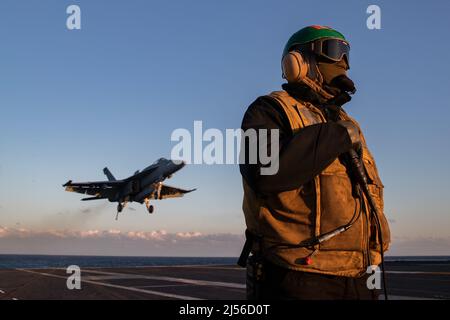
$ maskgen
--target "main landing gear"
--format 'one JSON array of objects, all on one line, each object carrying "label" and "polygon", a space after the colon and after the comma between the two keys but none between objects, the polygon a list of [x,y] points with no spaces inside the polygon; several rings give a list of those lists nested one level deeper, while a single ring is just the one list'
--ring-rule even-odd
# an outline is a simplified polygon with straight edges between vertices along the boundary
[{"label": "main landing gear", "polygon": [[161,198],[161,193],[163,184],[164,183],[160,182],[157,184],[156,191],[156,192],[154,196],[155,200],[160,200]]}]

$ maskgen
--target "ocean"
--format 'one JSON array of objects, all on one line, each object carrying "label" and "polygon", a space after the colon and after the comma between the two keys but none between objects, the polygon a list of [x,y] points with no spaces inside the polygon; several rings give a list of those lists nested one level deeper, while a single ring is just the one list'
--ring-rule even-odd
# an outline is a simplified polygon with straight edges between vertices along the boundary
[{"label": "ocean", "polygon": [[236,264],[238,258],[230,257],[136,257],[114,256],[79,256],[45,255],[0,255],[0,268],[4,269],[21,268],[53,268],[65,267],[72,265],[77,265],[81,267],[131,267],[154,266],[192,265],[224,265]]},{"label": "ocean", "polygon": [[[39,255],[9,255],[0,255],[0,268],[4,269],[23,268],[55,268],[66,267],[70,265],[77,265],[81,267],[132,267],[155,266],[192,265],[236,265],[238,257],[136,257],[114,256],[83,256]],[[386,257],[386,262],[450,262],[450,256],[390,256]]]}]

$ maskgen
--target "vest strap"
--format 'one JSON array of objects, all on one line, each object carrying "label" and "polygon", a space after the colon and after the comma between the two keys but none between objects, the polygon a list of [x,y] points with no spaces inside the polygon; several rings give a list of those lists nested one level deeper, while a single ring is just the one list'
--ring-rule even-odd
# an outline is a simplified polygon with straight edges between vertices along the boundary
[{"label": "vest strap", "polygon": [[240,266],[244,268],[247,266],[247,261],[253,247],[253,245],[257,240],[258,242],[262,241],[262,238],[257,236],[249,231],[247,228],[245,231],[245,235],[246,239],[244,245],[237,263]]}]

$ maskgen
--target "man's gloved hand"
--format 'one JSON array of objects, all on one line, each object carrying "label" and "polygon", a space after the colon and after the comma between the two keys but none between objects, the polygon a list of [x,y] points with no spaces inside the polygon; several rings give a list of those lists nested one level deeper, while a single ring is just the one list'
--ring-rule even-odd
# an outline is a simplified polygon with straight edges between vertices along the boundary
[{"label": "man's gloved hand", "polygon": [[361,155],[362,149],[362,144],[361,142],[359,129],[353,122],[346,120],[340,120],[336,122],[336,123],[345,128],[351,140],[353,149],[360,155]]}]

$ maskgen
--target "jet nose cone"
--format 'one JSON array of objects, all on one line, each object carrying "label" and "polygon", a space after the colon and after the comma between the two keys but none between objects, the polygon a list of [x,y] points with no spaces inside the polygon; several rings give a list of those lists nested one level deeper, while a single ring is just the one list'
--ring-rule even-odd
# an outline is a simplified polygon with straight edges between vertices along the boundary
[{"label": "jet nose cone", "polygon": [[172,164],[178,166],[184,166],[186,165],[185,161],[181,160],[171,160]]},{"label": "jet nose cone", "polygon": [[186,165],[185,161],[179,160],[171,160],[172,164],[173,167],[175,171],[177,171],[181,169]]}]

